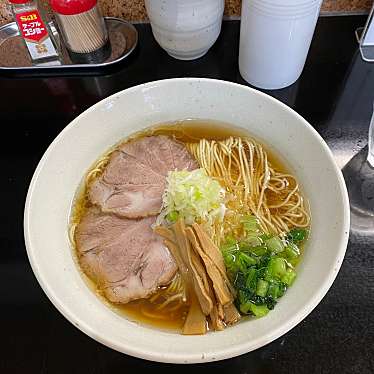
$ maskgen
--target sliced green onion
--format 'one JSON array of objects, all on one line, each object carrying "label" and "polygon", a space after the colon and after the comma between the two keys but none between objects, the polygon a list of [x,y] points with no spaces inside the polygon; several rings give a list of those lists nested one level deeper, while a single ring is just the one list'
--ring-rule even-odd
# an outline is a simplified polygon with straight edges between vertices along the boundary
[{"label": "sliced green onion", "polygon": [[252,303],[248,301],[247,302],[241,303],[240,306],[240,311],[244,314],[248,314],[251,309],[251,305]]},{"label": "sliced green onion", "polygon": [[289,270],[282,276],[281,281],[284,283],[288,286],[291,286],[294,281],[296,277],[296,272],[292,270]]},{"label": "sliced green onion", "polygon": [[261,235],[260,236],[261,240],[265,241],[271,238],[273,236],[269,234],[263,234]]},{"label": "sliced green onion", "polygon": [[258,229],[258,222],[256,217],[252,215],[247,215],[242,217],[241,222],[243,224],[243,228],[245,232],[256,232]]},{"label": "sliced green onion", "polygon": [[275,280],[274,280],[269,283],[268,291],[267,292],[267,296],[270,297],[275,300],[283,296],[287,288],[286,284],[282,282]]},{"label": "sliced green onion", "polygon": [[266,297],[266,304],[269,310],[275,309],[274,308],[277,303],[277,301],[272,297]]},{"label": "sliced green onion", "polygon": [[268,268],[271,274],[275,277],[281,277],[285,274],[287,269],[286,266],[286,260],[280,257],[276,257],[271,259],[269,263]]},{"label": "sliced green onion", "polygon": [[262,317],[266,315],[269,311],[269,310],[266,305],[255,305],[254,303],[250,303],[250,311],[257,317]]},{"label": "sliced green onion", "polygon": [[242,241],[238,243],[238,249],[243,252],[250,253],[252,251],[252,247],[246,242]]},{"label": "sliced green onion", "polygon": [[247,273],[246,276],[246,280],[245,284],[246,288],[253,292],[255,292],[257,287],[257,270],[254,268],[250,268]]},{"label": "sliced green onion", "polygon": [[238,249],[239,249],[237,244],[231,245],[233,244],[225,244],[221,246],[221,251],[224,253],[232,253],[238,251]]},{"label": "sliced green onion", "polygon": [[293,259],[298,258],[300,254],[300,250],[299,249],[294,243],[290,242],[286,247],[284,251],[287,258],[289,259]]},{"label": "sliced green onion", "polygon": [[256,293],[258,296],[265,297],[267,293],[268,285],[269,285],[267,281],[260,279],[259,279],[257,283],[257,286]]},{"label": "sliced green onion", "polygon": [[279,283],[275,281],[273,281],[268,285],[267,295],[274,299],[277,299],[280,290]]},{"label": "sliced green onion", "polygon": [[287,287],[285,283],[281,282],[279,284],[278,298],[282,297],[286,291],[287,289]]},{"label": "sliced green onion", "polygon": [[267,254],[268,252],[267,247],[265,246],[257,246],[259,247],[254,247],[250,248],[250,252],[257,256],[263,256]]},{"label": "sliced green onion", "polygon": [[166,180],[166,188],[163,194],[162,200],[163,204],[163,208],[161,213],[156,220],[156,225],[161,224],[164,217],[170,215],[171,220],[175,219],[174,211],[178,212],[179,218],[183,218],[187,224],[191,224],[200,219],[210,224],[217,221],[222,222],[225,210],[224,201],[225,191],[221,186],[218,181],[208,176],[205,170],[201,168],[190,171],[186,170],[176,171],[169,171]]},{"label": "sliced green onion", "polygon": [[241,303],[247,300],[246,278],[244,274],[240,272],[238,272],[234,281],[234,284],[235,288],[239,290],[238,296]]},{"label": "sliced green onion", "polygon": [[239,269],[244,273],[246,272],[249,267],[256,264],[257,262],[256,260],[245,253],[241,252],[240,251],[237,257]]},{"label": "sliced green onion", "polygon": [[226,267],[229,272],[236,273],[239,269],[236,256],[234,254],[230,253],[224,253],[223,256],[225,264]]},{"label": "sliced green onion", "polygon": [[230,279],[237,292],[235,303],[241,313],[262,317],[274,308],[279,298],[283,296],[288,287],[292,285],[296,277],[296,273],[294,269],[300,258],[300,251],[299,246],[303,240],[307,238],[308,230],[302,229],[295,229],[290,231],[285,240],[283,237],[265,234],[260,229],[257,220],[254,216],[244,216],[242,220],[244,236],[238,239],[228,236],[221,248]]},{"label": "sliced green onion", "polygon": [[252,233],[248,235],[247,236],[245,239],[245,243],[250,247],[254,247],[261,246],[263,242],[262,241],[259,236],[254,233],[253,235]]},{"label": "sliced green onion", "polygon": [[179,215],[177,211],[170,211],[172,212],[168,213],[166,217],[169,222],[176,222],[178,219]]},{"label": "sliced green onion", "polygon": [[269,250],[274,253],[279,253],[283,251],[284,250],[284,246],[282,241],[279,237],[275,236],[271,238],[264,241]]},{"label": "sliced green onion", "polygon": [[293,268],[299,263],[299,258],[295,258],[293,259],[289,259],[288,261],[289,265]]},{"label": "sliced green onion", "polygon": [[235,238],[231,236],[227,236],[225,239],[225,245],[236,245],[237,243],[236,239]]},{"label": "sliced green onion", "polygon": [[302,241],[306,238],[307,234],[307,230],[302,228],[295,228],[290,231],[287,236],[287,239],[294,242],[298,242]]}]

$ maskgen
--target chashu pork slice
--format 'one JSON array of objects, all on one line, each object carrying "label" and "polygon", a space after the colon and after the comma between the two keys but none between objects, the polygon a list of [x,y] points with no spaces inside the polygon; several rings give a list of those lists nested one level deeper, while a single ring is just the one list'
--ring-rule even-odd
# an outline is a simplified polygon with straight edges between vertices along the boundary
[{"label": "chashu pork slice", "polygon": [[147,165],[154,171],[161,175],[166,176],[170,170],[184,170],[182,169],[192,170],[198,168],[196,161],[190,154],[183,143],[177,141],[167,136],[161,135],[149,136],[123,144],[120,148],[121,151],[137,159],[143,164]]},{"label": "chashu pork slice", "polygon": [[155,222],[155,217],[144,218],[139,220],[122,218],[109,214],[102,213],[97,207],[90,207],[82,218],[76,230],[75,236],[80,263],[85,273],[97,282],[107,298],[111,301],[118,303],[126,303],[132,300],[147,297],[156,291],[158,287],[170,283],[176,272],[177,268],[173,258],[163,242],[162,238],[153,232],[151,226]]},{"label": "chashu pork slice", "polygon": [[129,218],[136,218],[156,215],[160,212],[162,204],[162,196],[165,188],[167,172],[177,170],[193,170],[199,166],[183,144],[168,137],[160,135],[146,137],[123,144],[112,154],[111,158],[102,175],[93,182],[89,189],[89,197],[92,203],[100,207],[103,212],[112,213]]}]

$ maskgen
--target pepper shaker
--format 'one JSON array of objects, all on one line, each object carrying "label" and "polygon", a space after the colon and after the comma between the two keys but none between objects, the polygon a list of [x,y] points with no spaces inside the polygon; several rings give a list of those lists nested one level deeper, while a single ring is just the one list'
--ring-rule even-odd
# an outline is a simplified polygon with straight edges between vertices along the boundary
[{"label": "pepper shaker", "polygon": [[50,35],[50,31],[37,6],[36,0],[8,0],[11,4],[13,14],[32,61],[35,65],[48,64],[60,65],[57,49]]}]

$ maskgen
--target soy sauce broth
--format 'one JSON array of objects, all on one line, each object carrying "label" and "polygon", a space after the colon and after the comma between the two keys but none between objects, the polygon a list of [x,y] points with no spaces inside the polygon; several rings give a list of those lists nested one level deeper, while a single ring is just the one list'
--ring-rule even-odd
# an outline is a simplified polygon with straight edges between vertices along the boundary
[{"label": "soy sauce broth", "polygon": [[[146,136],[157,135],[163,135],[170,136],[184,143],[197,142],[201,139],[216,140],[223,140],[231,136],[253,137],[248,131],[222,122],[207,120],[188,119],[171,123],[159,124],[141,131],[121,140],[98,159],[89,171],[95,168],[98,161],[114,149],[120,144]],[[95,282],[87,277],[83,272],[79,265],[79,257],[77,251],[74,249],[74,256],[84,279],[91,290],[108,306],[115,312],[129,320],[159,329],[180,332],[183,326],[188,310],[188,305],[184,305],[182,308],[172,311],[164,310],[160,313],[159,304],[150,302],[149,299],[145,299],[135,300],[126,304],[119,304],[113,303],[105,298]],[[87,197],[87,190],[89,186],[83,184],[80,188],[73,206],[71,218],[71,223],[78,223],[85,212],[91,205]],[[264,147],[273,166],[280,170],[287,172],[287,168],[283,167],[285,163],[278,157],[275,157],[273,152],[263,142],[259,141]]]}]

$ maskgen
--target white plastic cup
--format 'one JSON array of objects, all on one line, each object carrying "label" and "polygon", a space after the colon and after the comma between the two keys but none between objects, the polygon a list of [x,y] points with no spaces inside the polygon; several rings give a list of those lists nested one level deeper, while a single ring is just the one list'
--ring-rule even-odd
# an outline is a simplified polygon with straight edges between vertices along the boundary
[{"label": "white plastic cup", "polygon": [[224,7],[224,0],[145,0],[145,4],[152,29],[153,34],[158,43],[168,54],[177,59],[186,60],[192,60],[203,56],[215,42],[220,34]]},{"label": "white plastic cup", "polygon": [[278,89],[286,87],[295,82],[300,76],[304,66],[319,14],[322,0],[242,0],[242,7],[239,55],[239,70],[243,78],[252,85],[264,89]]}]

